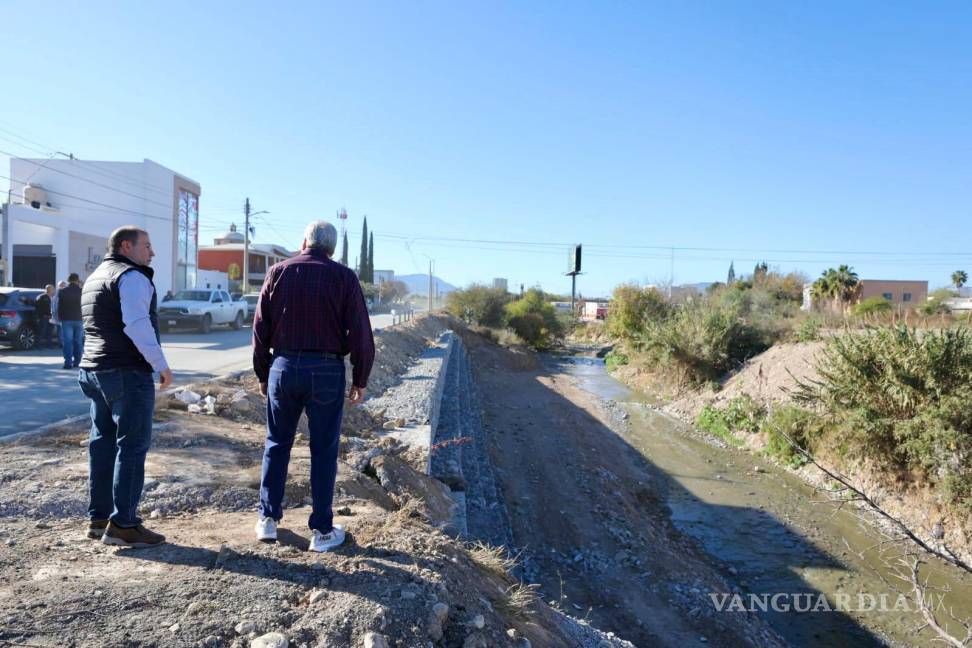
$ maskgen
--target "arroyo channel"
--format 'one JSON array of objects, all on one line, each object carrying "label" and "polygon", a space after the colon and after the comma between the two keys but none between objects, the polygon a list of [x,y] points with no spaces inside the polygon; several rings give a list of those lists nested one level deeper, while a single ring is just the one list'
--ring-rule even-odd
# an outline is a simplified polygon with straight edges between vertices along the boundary
[{"label": "arroyo channel", "polygon": [[[795,474],[742,449],[720,446],[684,423],[656,410],[651,397],[630,390],[608,374],[603,360],[586,355],[546,356],[551,368],[571,375],[580,388],[622,412],[615,430],[657,470],[665,491],[657,495],[666,503],[676,528],[696,541],[719,567],[732,591],[708,593],[713,606],[730,614],[742,607],[756,612],[794,646],[929,646],[943,643],[924,621],[911,594],[911,585],[897,578],[893,566],[902,550],[878,550],[883,537],[871,522],[864,522],[851,504],[840,509]],[[949,610],[959,619],[972,619],[972,576],[928,555],[921,573],[931,586],[950,591],[927,590],[939,620],[951,634],[964,639],[966,630],[950,617]]]}]

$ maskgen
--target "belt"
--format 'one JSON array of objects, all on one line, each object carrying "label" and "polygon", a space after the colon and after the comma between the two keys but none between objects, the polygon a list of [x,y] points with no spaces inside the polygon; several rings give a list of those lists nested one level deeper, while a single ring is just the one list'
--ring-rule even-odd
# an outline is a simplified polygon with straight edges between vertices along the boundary
[{"label": "belt", "polygon": [[315,350],[277,350],[275,353],[285,355],[291,355],[303,357],[333,359],[343,359],[343,356],[339,354],[331,353]]}]

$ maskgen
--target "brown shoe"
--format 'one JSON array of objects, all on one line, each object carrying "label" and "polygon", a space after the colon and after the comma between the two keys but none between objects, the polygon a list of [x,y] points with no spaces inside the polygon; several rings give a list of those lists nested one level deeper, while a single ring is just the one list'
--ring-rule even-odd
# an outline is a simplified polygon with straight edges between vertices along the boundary
[{"label": "brown shoe", "polygon": [[106,519],[91,519],[88,526],[87,537],[93,539],[101,539],[110,521]]},{"label": "brown shoe", "polygon": [[140,524],[138,526],[129,528],[119,527],[110,521],[102,537],[102,542],[107,545],[111,545],[135,548],[141,548],[153,546],[163,543],[166,538],[162,535],[151,531]]}]

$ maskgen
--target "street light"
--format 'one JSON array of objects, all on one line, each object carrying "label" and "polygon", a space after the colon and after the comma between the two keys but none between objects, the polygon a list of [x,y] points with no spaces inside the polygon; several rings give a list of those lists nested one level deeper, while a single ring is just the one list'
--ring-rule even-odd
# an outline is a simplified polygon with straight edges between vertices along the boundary
[{"label": "street light", "polygon": [[430,315],[433,309],[433,294],[434,286],[433,282],[434,278],[434,266],[435,260],[427,254],[419,252],[429,260],[429,284],[428,307]]}]

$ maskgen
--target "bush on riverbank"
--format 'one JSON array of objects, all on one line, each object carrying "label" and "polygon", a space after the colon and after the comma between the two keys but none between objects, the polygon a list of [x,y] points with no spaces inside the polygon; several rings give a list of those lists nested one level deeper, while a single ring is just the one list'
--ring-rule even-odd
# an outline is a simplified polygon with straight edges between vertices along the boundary
[{"label": "bush on riverbank", "polygon": [[972,509],[972,339],[967,326],[937,330],[921,330],[898,325],[866,329],[862,334],[848,331],[832,337],[817,361],[818,378],[801,382],[794,398],[823,412],[827,424],[832,427],[829,445],[841,446],[849,457],[876,459],[892,469],[918,472],[942,487],[951,503]]},{"label": "bush on riverbank", "polygon": [[505,317],[504,308],[510,300],[509,294],[501,288],[493,288],[480,284],[473,284],[464,289],[451,292],[447,295],[446,304],[446,310],[451,314],[461,319],[467,323],[494,328],[502,328],[505,323]]},{"label": "bush on riverbank", "polygon": [[549,349],[563,335],[566,328],[564,321],[558,317],[556,310],[544,297],[543,292],[534,288],[526,291],[523,298],[507,304],[505,308],[506,316],[509,327],[530,346],[537,350]]}]

